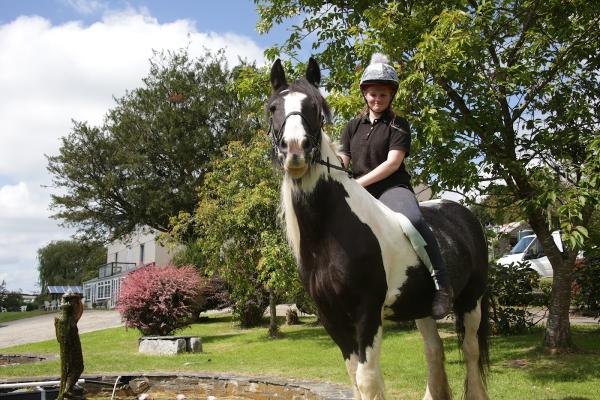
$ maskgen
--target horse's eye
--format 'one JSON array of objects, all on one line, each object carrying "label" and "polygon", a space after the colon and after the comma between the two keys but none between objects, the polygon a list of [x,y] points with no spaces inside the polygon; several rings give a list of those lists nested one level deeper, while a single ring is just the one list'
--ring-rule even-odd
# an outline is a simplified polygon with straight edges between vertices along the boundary
[{"label": "horse's eye", "polygon": [[276,109],[276,105],[274,104],[272,104],[271,106],[270,104],[269,111],[272,113],[274,113]]}]

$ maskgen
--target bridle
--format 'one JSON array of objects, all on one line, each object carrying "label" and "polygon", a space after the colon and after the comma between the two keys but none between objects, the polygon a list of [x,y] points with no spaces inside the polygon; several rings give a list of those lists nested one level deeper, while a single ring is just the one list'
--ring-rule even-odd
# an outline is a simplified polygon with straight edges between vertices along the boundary
[{"label": "bridle", "polygon": [[289,117],[296,115],[300,116],[304,123],[309,129],[309,133],[308,138],[312,157],[319,156],[320,135],[324,120],[323,116],[321,116],[321,121],[318,128],[313,132],[310,131],[310,125],[306,117],[300,111],[294,111],[287,114],[286,115],[280,128],[277,131],[273,126],[273,119],[271,116],[269,123],[269,130],[268,132],[272,140],[272,145],[275,151],[279,151],[279,149],[283,140],[284,128]]},{"label": "bridle", "polygon": [[327,167],[328,174],[330,174],[330,168],[346,172],[351,179],[353,177],[352,173],[349,169],[333,164],[329,163],[329,157],[325,160],[321,159],[320,149],[321,139],[321,134],[324,123],[324,116],[320,112],[321,116],[320,123],[317,129],[313,131],[310,130],[311,126],[305,116],[300,111],[294,111],[287,114],[286,115],[280,128],[276,130],[273,125],[273,120],[272,116],[270,117],[268,134],[270,135],[272,142],[272,147],[275,152],[280,153],[279,149],[283,140],[284,129],[287,121],[290,116],[297,115],[301,117],[305,125],[309,128],[308,137],[311,161]]}]

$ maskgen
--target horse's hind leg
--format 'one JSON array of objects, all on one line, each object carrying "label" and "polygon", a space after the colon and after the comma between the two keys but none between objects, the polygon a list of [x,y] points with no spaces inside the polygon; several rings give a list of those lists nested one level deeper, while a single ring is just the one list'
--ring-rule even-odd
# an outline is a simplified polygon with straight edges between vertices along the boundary
[{"label": "horse's hind leg", "polygon": [[481,319],[481,300],[479,300],[473,310],[464,314],[464,337],[462,347],[467,369],[467,376],[465,382],[465,391],[467,400],[482,400],[487,399],[486,391],[480,371],[479,360],[480,352],[478,338],[478,331]]},{"label": "horse's hind leg", "polygon": [[432,318],[416,319],[417,326],[424,340],[425,354],[428,365],[428,378],[426,391],[423,400],[445,400],[451,398],[451,393],[447,378],[446,372],[444,366],[444,353],[443,344],[438,332],[436,323]]}]

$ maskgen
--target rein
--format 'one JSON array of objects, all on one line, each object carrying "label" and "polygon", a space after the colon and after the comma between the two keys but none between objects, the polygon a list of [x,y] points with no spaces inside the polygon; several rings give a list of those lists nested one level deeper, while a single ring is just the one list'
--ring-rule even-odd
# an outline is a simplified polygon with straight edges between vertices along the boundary
[{"label": "rein", "polygon": [[[323,117],[321,117],[321,122],[317,132],[309,132],[308,138],[311,150],[311,160],[319,164],[327,167],[328,174],[331,173],[330,168],[345,172],[349,178],[353,178],[353,174],[351,170],[331,163],[329,161],[329,157],[325,160],[321,159],[319,148],[321,135],[321,131],[323,126]],[[275,130],[273,126],[273,119],[271,116],[269,123],[269,128],[268,132],[272,140],[272,146],[277,152],[283,139],[283,133],[287,119],[291,116],[296,115],[300,116],[306,125],[306,126],[310,128],[308,121],[302,113],[298,111],[294,111],[287,114],[279,130]],[[315,139],[316,136],[319,139]]]},{"label": "rein", "polygon": [[351,170],[334,164],[330,164],[329,162],[329,158],[328,156],[326,161],[319,159],[316,162],[327,167],[327,171],[329,175],[330,173],[330,168],[331,168],[345,172],[348,176],[349,178],[353,178],[353,174]]}]

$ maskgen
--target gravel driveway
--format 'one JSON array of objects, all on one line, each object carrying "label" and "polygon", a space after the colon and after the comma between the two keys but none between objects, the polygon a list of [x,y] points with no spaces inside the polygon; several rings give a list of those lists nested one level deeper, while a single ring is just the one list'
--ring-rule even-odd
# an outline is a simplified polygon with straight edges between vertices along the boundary
[{"label": "gravel driveway", "polygon": [[[57,313],[52,313],[14,321],[7,322],[0,324],[0,349],[11,346],[42,341],[56,338],[54,324],[54,319]],[[109,310],[88,310],[86,309],[77,325],[80,333],[94,331],[122,325],[120,316],[117,311]]]}]

